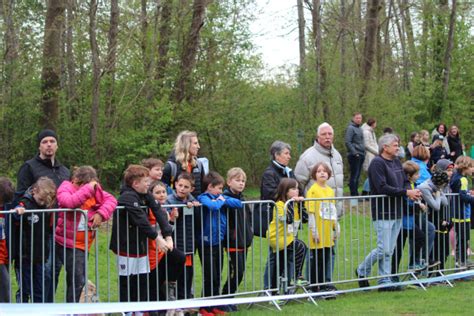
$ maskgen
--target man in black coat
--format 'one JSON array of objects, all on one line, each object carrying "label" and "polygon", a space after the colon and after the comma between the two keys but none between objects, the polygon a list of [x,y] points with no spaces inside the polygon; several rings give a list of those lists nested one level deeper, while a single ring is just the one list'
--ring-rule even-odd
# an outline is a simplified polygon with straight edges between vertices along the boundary
[{"label": "man in black coat", "polygon": [[[45,176],[53,180],[57,188],[62,182],[70,178],[70,171],[56,159],[56,153],[58,149],[57,135],[53,130],[45,129],[38,133],[38,145],[39,153],[34,157],[23,164],[20,168],[17,175],[17,186],[15,196],[15,202],[19,201],[25,193],[40,177]],[[53,264],[52,251],[44,267],[44,284],[46,291],[44,298],[45,302],[53,302],[54,296],[54,286],[52,280],[53,269],[52,264]],[[53,240],[53,233],[50,237],[51,247]]]}]

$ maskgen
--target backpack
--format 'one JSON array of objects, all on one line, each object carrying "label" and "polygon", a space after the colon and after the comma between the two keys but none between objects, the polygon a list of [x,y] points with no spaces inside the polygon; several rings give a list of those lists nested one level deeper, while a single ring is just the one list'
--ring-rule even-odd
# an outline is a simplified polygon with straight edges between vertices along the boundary
[{"label": "backpack", "polygon": [[[200,171],[204,170],[205,175],[209,173],[208,159],[204,157],[197,159],[197,167]],[[177,165],[175,161],[167,161],[171,168],[171,172],[170,185],[172,187],[174,187],[174,182],[177,176]]]}]

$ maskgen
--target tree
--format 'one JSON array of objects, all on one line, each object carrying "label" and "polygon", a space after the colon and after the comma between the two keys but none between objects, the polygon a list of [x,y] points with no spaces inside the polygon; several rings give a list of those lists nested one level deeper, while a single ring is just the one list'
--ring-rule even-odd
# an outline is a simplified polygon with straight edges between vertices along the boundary
[{"label": "tree", "polygon": [[41,83],[42,101],[41,105],[42,109],[42,114],[40,117],[40,125],[46,128],[55,129],[57,124],[59,107],[60,74],[61,44],[60,40],[62,31],[61,27],[64,21],[65,2],[60,0],[51,0],[47,2],[46,17],[44,31],[43,62],[43,68],[41,77],[42,85]]}]

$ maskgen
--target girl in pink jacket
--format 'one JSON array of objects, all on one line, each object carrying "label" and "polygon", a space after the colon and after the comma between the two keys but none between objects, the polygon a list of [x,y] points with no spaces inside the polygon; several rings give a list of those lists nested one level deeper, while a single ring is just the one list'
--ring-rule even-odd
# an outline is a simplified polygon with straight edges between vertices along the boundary
[{"label": "girl in pink jacket", "polygon": [[[103,190],[98,181],[97,173],[93,167],[89,166],[82,166],[75,169],[73,172],[71,181],[64,181],[59,187],[57,193],[57,200],[60,208],[75,209],[81,209],[85,211],[87,215],[85,217],[83,212],[71,210],[59,213],[57,225],[55,233],[56,251],[56,283],[63,264],[66,268],[67,298],[67,302],[78,302],[83,288],[85,284],[85,266],[87,262],[87,254],[95,238],[95,229],[99,227],[101,223],[110,219],[117,205],[117,200],[110,194]],[[87,239],[87,252],[86,249],[86,237]]]}]

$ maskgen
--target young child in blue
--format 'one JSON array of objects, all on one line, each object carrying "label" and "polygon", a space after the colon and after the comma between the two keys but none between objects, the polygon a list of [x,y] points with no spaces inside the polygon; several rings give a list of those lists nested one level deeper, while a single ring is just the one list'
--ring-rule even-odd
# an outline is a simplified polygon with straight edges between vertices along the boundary
[{"label": "young child in blue", "polygon": [[[202,205],[201,230],[196,231],[196,242],[201,263],[202,268],[203,292],[204,297],[219,295],[220,287],[221,272],[224,258],[223,255],[223,242],[227,229],[227,217],[223,207],[238,208],[242,208],[242,204],[240,200],[227,196],[222,195],[223,189],[225,182],[223,177],[216,172],[211,171],[203,179],[203,186],[207,190],[198,196],[198,200]],[[202,308],[200,311],[202,315],[216,314],[221,314],[225,311],[218,307],[213,307]]]},{"label": "young child in blue", "polygon": [[467,260],[467,250],[470,237],[470,228],[471,204],[474,203],[474,191],[468,189],[468,176],[472,175],[474,167],[473,159],[467,156],[460,156],[455,160],[456,170],[452,177],[450,183],[451,192],[460,194],[452,200],[451,211],[452,209],[451,218],[452,222],[454,225],[454,230],[456,234],[456,267],[464,267],[471,266],[474,264]]}]

